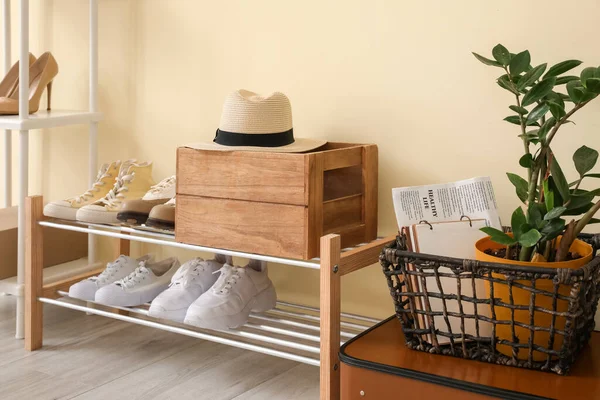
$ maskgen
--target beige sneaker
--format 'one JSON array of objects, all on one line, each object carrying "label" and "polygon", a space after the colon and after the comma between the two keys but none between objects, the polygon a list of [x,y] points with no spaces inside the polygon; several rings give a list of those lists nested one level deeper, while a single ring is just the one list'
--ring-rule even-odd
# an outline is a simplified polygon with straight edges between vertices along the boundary
[{"label": "beige sneaker", "polygon": [[124,201],[132,199],[139,199],[143,197],[154,184],[152,177],[152,163],[124,163],[121,167],[114,186],[104,198],[92,204],[80,208],[77,212],[76,219],[81,222],[105,224],[115,224],[119,223],[117,215]]},{"label": "beige sneaker", "polygon": [[145,223],[148,217],[150,212],[155,206],[165,204],[175,196],[176,188],[176,177],[172,176],[164,179],[156,185],[152,186],[150,190],[140,199],[134,199],[125,201],[116,217],[119,221],[131,224],[141,225]]},{"label": "beige sneaker", "polygon": [[169,230],[173,230],[175,226],[175,214],[176,200],[174,196],[173,198],[166,203],[162,205],[158,205],[152,208],[146,222],[146,226],[161,229]]},{"label": "beige sneaker", "polygon": [[135,162],[135,160],[129,160],[122,163],[118,161],[108,164],[103,164],[100,169],[94,183],[90,189],[81,195],[68,199],[48,203],[44,208],[44,215],[50,217],[58,218],[62,219],[75,220],[77,211],[82,207],[96,202],[105,197],[113,186],[122,164]]}]

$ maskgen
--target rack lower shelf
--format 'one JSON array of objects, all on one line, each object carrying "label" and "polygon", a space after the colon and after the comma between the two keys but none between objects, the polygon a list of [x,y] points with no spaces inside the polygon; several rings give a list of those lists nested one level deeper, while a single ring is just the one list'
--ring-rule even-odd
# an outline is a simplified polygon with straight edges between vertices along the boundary
[{"label": "rack lower shelf", "polygon": [[[67,292],[60,291],[56,293],[62,297],[55,299],[42,297],[38,300],[45,303],[114,319],[163,330],[278,357],[310,365],[319,366],[320,348],[320,334],[318,309],[279,301],[275,309],[262,314],[252,313],[247,324],[237,330],[219,331],[197,328],[165,320],[156,319],[148,316],[147,305],[136,307],[111,307],[96,303],[83,301],[69,297]],[[376,319],[344,313],[341,325],[341,344],[378,322]]]}]

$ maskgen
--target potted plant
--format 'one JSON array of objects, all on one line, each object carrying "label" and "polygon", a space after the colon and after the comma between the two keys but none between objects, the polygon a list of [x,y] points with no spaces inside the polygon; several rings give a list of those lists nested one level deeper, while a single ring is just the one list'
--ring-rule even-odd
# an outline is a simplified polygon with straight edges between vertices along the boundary
[{"label": "potted plant", "polygon": [[[550,67],[545,63],[532,67],[530,53],[526,50],[514,55],[499,43],[492,51],[492,59],[473,53],[478,60],[487,65],[501,69],[497,84],[512,95],[514,101],[508,108],[513,112],[503,120],[517,126],[518,137],[523,141],[524,155],[518,160],[523,173],[507,173],[508,178],[515,187],[517,196],[523,204],[513,212],[511,220],[512,235],[490,227],[481,229],[490,236],[476,243],[477,259],[485,261],[554,268],[577,268],[592,260],[592,247],[576,238],[588,224],[600,222],[593,217],[600,208],[600,202],[594,199],[600,195],[600,189],[587,190],[582,188],[582,183],[592,183],[600,174],[591,172],[598,160],[598,151],[583,145],[573,153],[573,160],[578,176],[574,179],[567,179],[553,150],[554,139],[564,125],[573,123],[572,116],[600,95],[600,67],[585,67],[578,76],[571,72],[583,62],[576,60],[566,60]],[[512,288],[514,305],[530,305],[531,290]],[[510,300],[508,285],[495,285],[495,295],[508,305]],[[512,340],[512,327],[500,324],[496,327],[499,339]],[[515,310],[513,320],[530,325],[529,310]],[[551,296],[536,296],[535,306],[552,309]],[[542,279],[535,282],[535,287],[551,293],[555,288],[551,281]],[[535,325],[549,327],[552,322],[549,314],[541,315],[535,314]],[[547,332],[537,330],[534,343],[547,347],[549,338]],[[529,340],[530,330],[516,326],[515,333],[520,342]],[[497,307],[497,319],[511,320],[511,311],[505,307]],[[558,311],[567,311],[567,302],[561,299],[557,305]],[[559,329],[565,325],[565,318],[556,318],[555,325]],[[557,335],[553,349],[560,349],[563,338]],[[561,287],[558,293],[568,296],[570,287]],[[545,359],[546,354],[535,352],[534,359]],[[532,282],[518,281],[519,284],[531,287]],[[499,351],[506,354],[510,349],[498,346]],[[526,358],[526,354],[519,354],[519,358]]]}]

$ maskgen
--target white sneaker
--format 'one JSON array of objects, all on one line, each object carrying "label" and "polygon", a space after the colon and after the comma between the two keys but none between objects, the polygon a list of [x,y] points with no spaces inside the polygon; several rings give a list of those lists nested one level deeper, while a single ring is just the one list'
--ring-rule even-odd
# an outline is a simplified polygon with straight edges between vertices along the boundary
[{"label": "white sneaker", "polygon": [[218,276],[216,274],[226,261],[224,257],[217,256],[214,260],[204,260],[201,258],[196,258],[184,263],[173,277],[168,289],[161,293],[153,300],[149,309],[149,316],[157,318],[163,318],[172,320],[178,322],[183,322],[188,308],[195,300],[212,287],[217,280]]},{"label": "white sneaker", "polygon": [[170,280],[180,266],[179,262],[175,256],[156,263],[142,262],[139,265],[134,271],[124,278],[101,288],[96,292],[95,301],[104,304],[124,307],[141,305],[150,302],[163,291],[168,288]]},{"label": "white sneaker", "polygon": [[221,269],[221,275],[211,289],[200,296],[188,309],[184,323],[203,328],[214,329],[231,329],[240,327],[246,323],[251,311],[264,312],[274,308],[276,304],[276,293],[273,285],[267,274],[266,263],[259,263],[251,261],[247,267],[241,267],[225,264]]},{"label": "white sneaker", "polygon": [[69,289],[69,296],[75,298],[87,301],[94,301],[97,290],[116,281],[125,277],[135,270],[140,262],[152,261],[153,256],[147,255],[136,259],[123,255],[111,263],[107,263],[106,269],[100,275],[88,278],[72,285]]}]

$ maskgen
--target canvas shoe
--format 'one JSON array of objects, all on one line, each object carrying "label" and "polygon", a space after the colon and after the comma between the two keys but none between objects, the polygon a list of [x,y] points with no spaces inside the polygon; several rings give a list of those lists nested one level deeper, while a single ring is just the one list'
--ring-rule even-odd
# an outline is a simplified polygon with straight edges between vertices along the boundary
[{"label": "canvas shoe", "polygon": [[141,261],[148,262],[152,261],[153,258],[150,254],[137,259],[132,258],[128,256],[122,255],[114,261],[107,264],[106,268],[100,275],[88,278],[76,283],[69,288],[69,296],[75,298],[87,301],[94,301],[97,290],[116,281],[125,277],[135,270]]},{"label": "canvas shoe", "polygon": [[[80,208],[96,202],[105,197],[113,186],[117,177],[122,164],[119,160],[112,163],[102,165],[98,173],[95,181],[91,188],[81,195],[72,198],[48,203],[44,208],[44,216],[72,220],[76,220],[76,213]],[[129,160],[122,163],[124,164],[135,162],[135,160]]]},{"label": "canvas shoe", "polygon": [[124,163],[121,167],[113,188],[108,193],[104,198],[92,204],[80,208],[77,212],[76,219],[82,222],[104,224],[118,224],[117,214],[123,202],[132,199],[141,199],[154,183],[152,179],[152,163]]},{"label": "canvas shoe", "polygon": [[232,266],[226,263],[220,270],[221,273],[217,281],[210,290],[201,295],[197,300],[192,303],[187,312],[183,323],[203,328],[224,330],[238,328],[247,322],[250,312],[264,312],[276,307],[276,293],[273,285],[267,274],[266,263],[251,261],[247,267]]},{"label": "canvas shoe", "polygon": [[154,207],[160,205],[165,204],[175,196],[176,186],[176,176],[172,176],[164,179],[156,185],[152,186],[148,192],[140,199],[129,200],[123,203],[121,209],[117,215],[117,219],[122,222],[140,225],[144,224],[148,218],[149,214]]},{"label": "canvas shoe", "polygon": [[173,198],[166,203],[162,205],[158,205],[152,208],[146,222],[146,226],[161,229],[169,230],[173,230],[175,226],[175,214],[176,200],[174,196]]},{"label": "canvas shoe", "polygon": [[100,288],[96,293],[95,298],[96,302],[108,305],[125,307],[141,305],[150,302],[162,292],[168,288],[171,278],[176,272],[180,265],[179,261],[174,256],[161,261],[153,263],[149,262],[141,262],[137,268],[127,276],[113,283]]},{"label": "canvas shoe", "polygon": [[168,289],[158,295],[152,302],[149,309],[149,316],[157,318],[162,318],[172,320],[178,322],[183,322],[188,308],[199,297],[213,286],[219,276],[214,273],[219,271],[227,260],[224,256],[216,255],[214,260],[204,260],[201,258],[196,258],[184,263],[173,277]]}]

